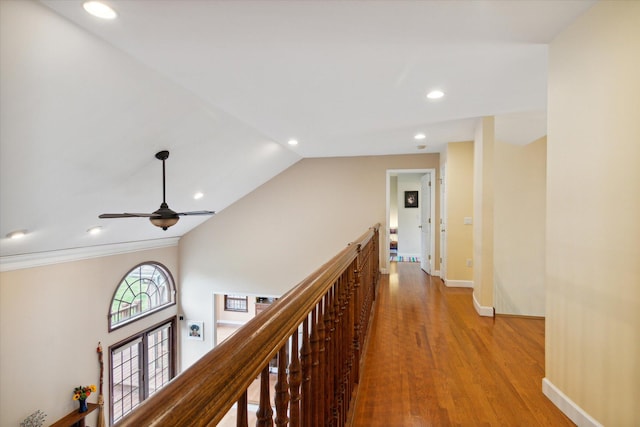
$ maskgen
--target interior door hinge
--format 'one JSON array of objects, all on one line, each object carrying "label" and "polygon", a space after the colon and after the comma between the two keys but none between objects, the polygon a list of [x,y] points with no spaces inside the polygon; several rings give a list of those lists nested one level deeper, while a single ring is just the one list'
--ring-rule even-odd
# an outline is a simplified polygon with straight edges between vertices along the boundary
[{"label": "interior door hinge", "polygon": [[431,187],[431,181],[429,181],[428,186]]},{"label": "interior door hinge", "polygon": [[431,218],[429,218],[428,221],[429,224],[431,224]]},{"label": "interior door hinge", "polygon": [[431,258],[431,255],[428,255],[428,259],[430,262]]}]

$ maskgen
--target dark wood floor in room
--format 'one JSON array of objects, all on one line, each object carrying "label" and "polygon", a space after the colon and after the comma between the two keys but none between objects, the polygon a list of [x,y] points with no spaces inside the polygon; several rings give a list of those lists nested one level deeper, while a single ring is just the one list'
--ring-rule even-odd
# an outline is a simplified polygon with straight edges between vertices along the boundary
[{"label": "dark wood floor in room", "polygon": [[354,427],[455,426],[574,426],[541,392],[541,381],[544,375],[544,320],[507,317],[487,318],[478,316],[473,307],[471,289],[446,288],[440,279],[430,277],[420,269],[418,263],[393,263],[389,274],[381,280],[369,342],[365,350],[364,362],[352,423]]}]

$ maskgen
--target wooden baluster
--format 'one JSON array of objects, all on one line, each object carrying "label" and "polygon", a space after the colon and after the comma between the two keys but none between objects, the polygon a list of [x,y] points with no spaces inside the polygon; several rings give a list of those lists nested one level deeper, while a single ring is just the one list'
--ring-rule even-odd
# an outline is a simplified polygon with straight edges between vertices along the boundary
[{"label": "wooden baluster", "polygon": [[326,424],[326,403],[324,397],[324,393],[327,374],[328,373],[326,363],[326,346],[325,337],[326,333],[323,319],[324,315],[325,307],[322,300],[318,304],[317,323],[319,351],[318,357],[319,365],[319,376],[316,385],[318,392],[317,399],[318,425],[321,426]]},{"label": "wooden baluster", "polygon": [[354,336],[353,340],[355,363],[353,374],[354,379],[354,383],[358,384],[360,376],[361,343],[360,341],[361,315],[360,285],[360,274],[359,265],[356,265],[354,272],[354,287],[353,306],[352,310],[354,314]]},{"label": "wooden baluster", "polygon": [[241,396],[237,403],[237,421],[236,423],[237,427],[248,427],[248,416],[247,412],[248,402],[247,392],[246,390]]},{"label": "wooden baluster", "polygon": [[345,388],[345,398],[343,407],[341,425],[346,424],[346,415],[348,411],[353,389],[353,374],[354,354],[355,354],[353,342],[354,328],[353,303],[354,269],[357,264],[357,257],[350,268],[346,271],[347,281],[347,285],[345,315],[347,319],[345,329],[345,338],[344,342],[347,359],[346,363]]},{"label": "wooden baluster", "polygon": [[339,388],[338,409],[336,421],[337,426],[342,426],[342,417],[345,412],[347,397],[348,364],[350,341],[347,345],[349,335],[348,332],[349,325],[347,313],[348,297],[348,273],[344,272],[341,277],[340,286],[340,293],[339,304],[340,312],[338,327],[339,325],[339,339],[340,353],[339,368],[340,366],[339,375],[340,386]]},{"label": "wooden baluster", "polygon": [[334,401],[335,367],[334,359],[335,355],[334,346],[334,329],[333,316],[334,312],[333,295],[333,286],[324,297],[325,312],[323,321],[325,325],[325,340],[326,354],[325,359],[326,371],[324,393],[326,421],[326,425],[330,425],[333,418]]},{"label": "wooden baluster", "polygon": [[334,361],[334,399],[332,411],[332,421],[330,425],[337,426],[338,415],[340,410],[341,400],[342,366],[342,358],[341,349],[342,345],[341,338],[341,323],[342,319],[341,306],[341,289],[342,277],[340,277],[336,283],[334,290],[333,303],[334,301],[334,327],[333,341]]},{"label": "wooden baluster", "polygon": [[300,410],[300,387],[302,380],[301,366],[299,356],[299,328],[293,334],[291,340],[291,354],[289,368],[289,385],[291,401],[290,402],[290,427],[300,427],[301,423]]},{"label": "wooden baluster", "polygon": [[301,352],[302,376],[302,392],[301,394],[302,426],[312,426],[312,411],[311,406],[312,402],[311,383],[311,349],[309,331],[309,315],[303,320],[303,332]]},{"label": "wooden baluster", "polygon": [[256,427],[273,427],[273,412],[270,400],[269,367],[268,363],[261,373],[260,394],[259,407],[256,413],[257,417],[256,423]]},{"label": "wooden baluster", "polygon": [[318,308],[317,306],[312,310],[311,319],[311,334],[310,338],[311,344],[311,391],[312,395],[311,400],[311,409],[312,413],[311,417],[313,426],[319,426],[319,420],[320,416],[318,412],[319,399],[320,391],[318,387],[320,375],[319,370],[319,341],[317,323],[317,316]]},{"label": "wooden baluster", "polygon": [[278,367],[277,382],[275,386],[275,403],[276,411],[275,426],[284,427],[288,425],[289,418],[288,416],[289,392],[288,394],[289,386],[287,379],[287,374],[286,370],[288,353],[287,348],[287,344],[286,342],[279,351],[278,358]]}]

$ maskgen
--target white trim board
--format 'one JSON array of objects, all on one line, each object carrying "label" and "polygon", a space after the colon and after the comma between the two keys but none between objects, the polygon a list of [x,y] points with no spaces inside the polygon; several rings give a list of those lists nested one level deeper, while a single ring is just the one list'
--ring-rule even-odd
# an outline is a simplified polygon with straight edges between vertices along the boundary
[{"label": "white trim board", "polygon": [[603,427],[603,425],[601,424],[587,413],[560,390],[549,380],[546,377],[542,379],[542,390],[544,395],[556,406],[572,421],[579,427]]},{"label": "white trim board", "polygon": [[[444,282],[447,287],[473,288],[471,289],[473,289],[474,285],[473,281],[454,280],[446,279],[445,278]],[[474,296],[474,300],[475,302],[475,298]]]},{"label": "white trim board", "polygon": [[54,264],[83,260],[127,253],[173,246],[178,245],[179,237],[164,238],[142,241],[110,244],[88,247],[67,249],[29,254],[5,256],[0,258],[0,272],[22,269]]},{"label": "white trim board", "polygon": [[481,306],[478,302],[475,296],[475,294],[473,294],[473,301],[474,307],[479,315],[481,316],[488,317],[494,317],[494,309],[493,307],[485,306]]}]

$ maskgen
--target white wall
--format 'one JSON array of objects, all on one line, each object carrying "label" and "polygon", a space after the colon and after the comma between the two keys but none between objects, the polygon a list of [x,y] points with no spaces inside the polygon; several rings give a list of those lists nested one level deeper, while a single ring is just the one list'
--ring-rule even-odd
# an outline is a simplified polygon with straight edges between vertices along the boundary
[{"label": "white wall", "polygon": [[[50,424],[78,407],[78,403],[72,400],[72,390],[79,385],[99,384],[99,367],[96,349],[99,341],[103,345],[105,368],[105,388],[108,384],[109,366],[109,346],[177,314],[178,309],[176,305],[112,332],[108,333],[108,316],[112,297],[121,280],[128,271],[140,263],[154,260],[167,267],[175,279],[179,279],[177,246],[165,248],[12,271],[0,272],[0,426],[16,426],[29,415],[39,409],[47,414],[46,425]],[[95,412],[88,417],[87,425],[97,425]],[[109,408],[108,389],[104,388],[105,408]],[[97,403],[96,394],[89,397],[89,402]]]},{"label": "white wall", "polygon": [[420,201],[421,186],[420,179],[424,174],[414,173],[399,173],[397,179],[398,234],[398,256],[408,256],[421,257],[421,238],[419,229],[421,212],[420,205],[416,208],[405,208],[404,197],[405,191],[418,191]]}]

